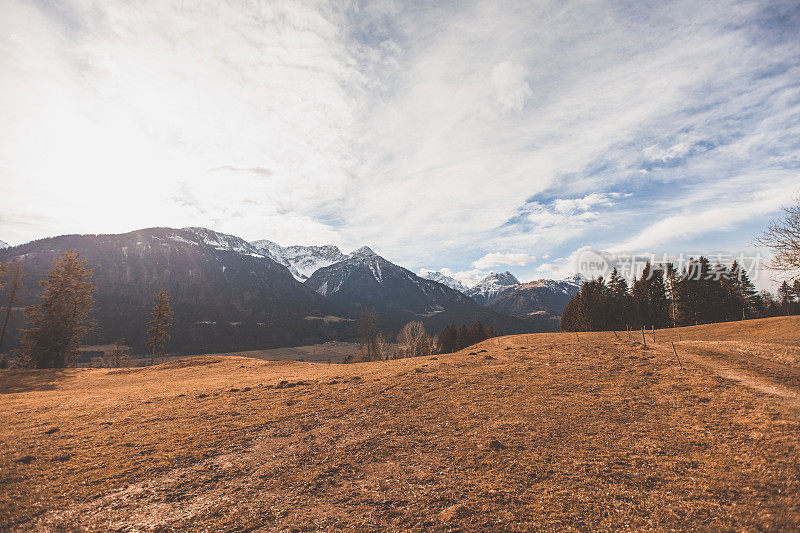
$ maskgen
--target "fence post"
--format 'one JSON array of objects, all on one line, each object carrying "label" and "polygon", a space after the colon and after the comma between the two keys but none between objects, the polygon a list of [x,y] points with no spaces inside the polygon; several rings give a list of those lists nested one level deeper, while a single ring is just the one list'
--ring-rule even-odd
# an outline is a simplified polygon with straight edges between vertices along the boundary
[{"label": "fence post", "polygon": [[674,353],[677,359],[682,370],[683,370],[683,368],[682,364],[678,355],[673,341],[672,345]]}]

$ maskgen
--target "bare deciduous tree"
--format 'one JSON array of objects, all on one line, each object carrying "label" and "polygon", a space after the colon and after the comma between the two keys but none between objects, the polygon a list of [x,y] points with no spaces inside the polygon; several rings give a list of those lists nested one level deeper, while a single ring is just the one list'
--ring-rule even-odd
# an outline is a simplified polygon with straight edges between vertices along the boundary
[{"label": "bare deciduous tree", "polygon": [[794,277],[800,275],[800,203],[795,205],[785,208],[783,216],[770,222],[769,227],[756,240],[757,244],[772,249],[774,255],[768,266],[774,270],[787,273]]},{"label": "bare deciduous tree", "polygon": [[427,335],[423,323],[418,321],[414,321],[406,324],[398,335],[398,343],[401,356],[406,357],[413,357],[429,355],[438,352],[438,343],[435,337]]},{"label": "bare deciduous tree", "polygon": [[373,361],[378,359],[378,339],[379,331],[377,327],[378,315],[374,309],[363,310],[359,318],[357,326],[357,330],[359,341],[359,348],[356,361]]}]

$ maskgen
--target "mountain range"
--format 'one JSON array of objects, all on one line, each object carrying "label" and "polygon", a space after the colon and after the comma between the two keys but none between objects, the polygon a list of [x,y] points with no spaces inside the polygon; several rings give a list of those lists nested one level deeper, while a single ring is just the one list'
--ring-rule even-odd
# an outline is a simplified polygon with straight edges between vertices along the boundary
[{"label": "mountain range", "polygon": [[0,241],[0,250],[3,249],[8,248],[9,246],[8,244],[1,240]]},{"label": "mountain range", "polygon": [[580,275],[560,281],[550,280],[540,280],[503,287],[489,299],[485,305],[496,312],[520,317],[529,316],[549,316],[553,318],[560,318],[562,312],[571,296],[579,290],[585,280]]},{"label": "mountain range", "polygon": [[578,275],[559,281],[547,279],[542,279],[522,284],[511,272],[496,273],[492,272],[471,288],[467,288],[455,279],[440,272],[426,270],[423,275],[427,278],[454,286],[464,287],[461,291],[481,305],[485,306],[500,314],[521,317],[548,317],[554,320],[559,318],[570,297],[579,290],[585,280],[582,276]]},{"label": "mountain range", "polygon": [[[44,278],[53,266],[53,261],[69,248],[79,251],[94,271],[92,281],[96,287],[93,317],[99,327],[84,341],[88,344],[105,344],[122,338],[137,350],[143,350],[145,341],[144,329],[157,292],[163,286],[169,294],[175,317],[170,346],[172,350],[189,353],[213,352],[308,344],[339,338],[353,337],[354,326],[337,306],[297,281],[283,265],[260,253],[256,247],[240,238],[201,228],[151,228],[118,235],[68,235],[43,239],[0,251],[0,261],[21,260],[25,274],[22,306],[32,304],[39,292],[37,281]],[[322,317],[341,317],[338,321]]]},{"label": "mountain range", "polygon": [[389,331],[397,330],[409,321],[421,320],[428,330],[437,332],[450,323],[458,324],[477,321],[509,333],[549,329],[551,325],[542,320],[525,321],[509,316],[502,315],[482,306],[462,293],[441,283],[423,278],[404,268],[390,262],[366,247],[362,247],[351,254],[344,260],[321,268],[312,274],[305,284],[332,302],[354,314],[366,309],[375,309],[378,315],[379,327]]},{"label": "mountain range", "polygon": [[[391,339],[407,321],[421,320],[429,331],[435,333],[448,324],[468,324],[478,320],[506,333],[555,330],[558,324],[549,314],[512,316],[482,305],[462,292],[437,281],[421,277],[364,247],[346,256],[335,246],[280,246],[266,239],[252,242],[203,228],[150,228],[117,235],[67,235],[44,239],[0,250],[0,262],[21,260],[25,274],[22,306],[32,304],[39,291],[37,281],[44,278],[53,265],[53,260],[69,249],[80,251],[94,272],[92,281],[97,287],[93,317],[99,327],[84,341],[89,344],[106,344],[122,338],[136,350],[144,350],[144,329],[157,291],[164,286],[169,294],[176,317],[169,349],[182,353],[203,353],[310,344],[330,340],[353,340],[358,316],[365,309],[376,309],[381,329]],[[481,285],[480,295],[495,295],[494,285],[509,283],[512,276],[506,272]],[[14,323],[10,337],[14,337],[21,324]]]}]

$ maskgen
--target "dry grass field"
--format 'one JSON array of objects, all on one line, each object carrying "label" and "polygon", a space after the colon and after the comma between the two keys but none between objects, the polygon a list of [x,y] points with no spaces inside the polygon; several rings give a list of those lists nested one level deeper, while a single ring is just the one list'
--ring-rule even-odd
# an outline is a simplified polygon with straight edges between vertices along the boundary
[{"label": "dry grass field", "polygon": [[[146,368],[0,372],[0,530],[201,531],[425,530],[442,531],[800,530],[800,318],[794,317],[658,331],[647,335],[648,348],[613,333],[520,335],[493,339],[456,354],[353,365],[266,361],[246,358],[205,356]],[[674,340],[683,370],[671,350]]]}]

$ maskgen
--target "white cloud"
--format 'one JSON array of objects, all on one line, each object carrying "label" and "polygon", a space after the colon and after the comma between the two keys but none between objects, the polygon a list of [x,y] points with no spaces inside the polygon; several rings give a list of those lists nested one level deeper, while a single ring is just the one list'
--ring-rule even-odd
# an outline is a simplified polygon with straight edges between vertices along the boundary
[{"label": "white cloud", "polygon": [[800,125],[796,122],[798,37],[790,32],[762,31],[764,5],[754,1],[721,1],[700,10],[690,0],[628,7],[609,2],[564,1],[555,11],[548,3],[477,1],[467,4],[433,4],[423,7],[399,2],[335,5],[320,1],[170,3],[75,0],[58,4],[7,0],[0,18],[0,114],[5,121],[0,133],[0,238],[13,243],[58,233],[122,231],[151,225],[202,225],[251,238],[268,238],[281,242],[333,243],[349,249],[368,243],[403,265],[448,264],[466,277],[477,276],[470,263],[497,250],[524,250],[552,256],[551,265],[582,245],[653,247],[659,243],[690,242],[736,230],[745,244],[757,230],[751,220],[768,214],[778,202],[755,193],[783,186],[786,199],[795,191]]},{"label": "white cloud", "polygon": [[587,211],[594,207],[607,207],[614,204],[613,198],[620,196],[619,194],[608,194],[592,193],[581,198],[569,199],[558,199],[554,201],[554,210],[559,213],[572,213],[578,211]]},{"label": "white cloud", "polygon": [[655,145],[648,147],[644,150],[644,154],[647,159],[663,162],[665,162],[682,157],[688,154],[692,146],[686,142],[680,142],[666,149],[663,149]]},{"label": "white cloud", "polygon": [[[757,176],[749,175],[740,176],[737,180],[722,184],[708,184],[705,192],[693,194],[678,204],[680,211],[668,215],[650,224],[629,239],[616,243],[608,248],[610,252],[624,252],[656,249],[666,244],[687,248],[687,242],[692,236],[725,232],[748,220],[774,212],[787,202],[787,192],[797,187],[796,174],[790,171]],[[752,240],[753,236],[747,236],[746,242]],[[765,181],[771,186],[764,186]]]},{"label": "white cloud", "polygon": [[487,269],[495,266],[502,265],[523,266],[536,261],[535,256],[523,253],[506,253],[495,252],[486,254],[472,263],[473,266],[479,269]]},{"label": "white cloud", "polygon": [[494,66],[492,70],[491,81],[496,93],[496,98],[499,105],[506,111],[519,111],[523,109],[527,101],[532,94],[532,90],[526,80],[526,72],[523,66],[509,61],[505,61]]}]

